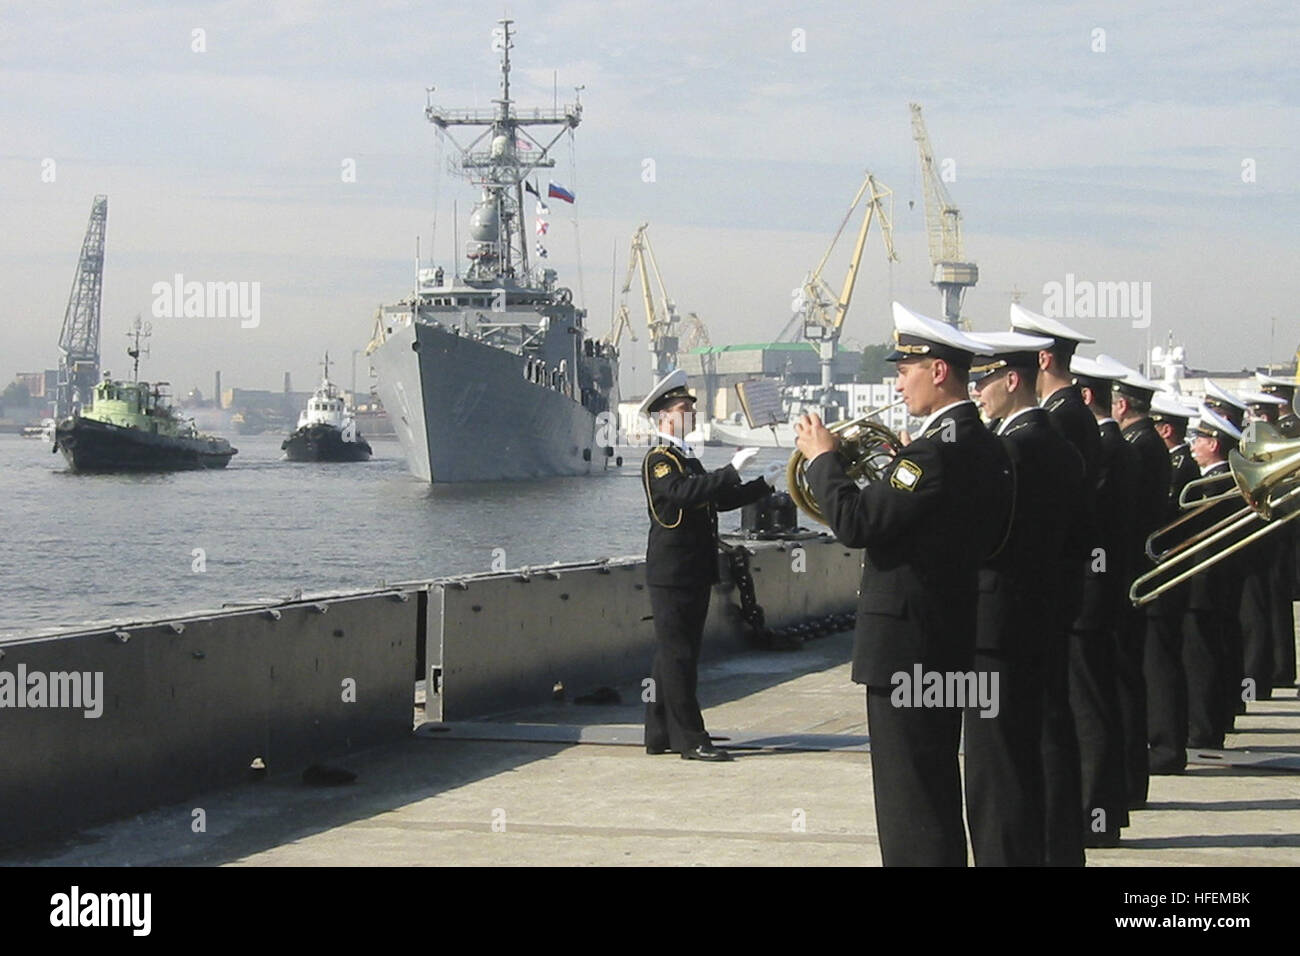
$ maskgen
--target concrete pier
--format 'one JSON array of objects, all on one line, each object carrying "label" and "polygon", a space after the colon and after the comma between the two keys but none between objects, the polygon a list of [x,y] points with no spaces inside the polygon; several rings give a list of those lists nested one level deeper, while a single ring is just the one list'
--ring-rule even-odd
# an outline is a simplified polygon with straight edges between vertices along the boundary
[{"label": "concrete pier", "polygon": [[[586,706],[566,699],[478,722],[428,725],[416,711],[417,732],[402,742],[350,755],[337,764],[357,774],[355,782],[341,786],[309,787],[297,777],[268,776],[52,843],[4,853],[0,862],[29,865],[729,865],[879,865],[862,689],[848,680],[849,634],[815,640],[796,653],[746,652],[710,663],[701,673],[701,697],[710,731],[747,747],[732,764],[713,765],[645,754],[640,745],[639,686],[617,686],[623,704]],[[1300,862],[1300,706],[1292,687],[1270,701],[1253,703],[1222,758],[1205,754],[1184,775],[1152,777],[1149,809],[1135,812],[1121,848],[1089,851],[1090,866],[1289,866]],[[197,809],[202,809],[206,832],[193,832]]]}]

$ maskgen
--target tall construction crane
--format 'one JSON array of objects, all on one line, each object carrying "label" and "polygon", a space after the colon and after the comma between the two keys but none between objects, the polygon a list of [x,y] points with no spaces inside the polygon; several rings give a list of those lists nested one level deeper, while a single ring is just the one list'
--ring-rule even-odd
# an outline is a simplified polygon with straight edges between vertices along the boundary
[{"label": "tall construction crane", "polygon": [[689,312],[683,321],[683,325],[686,331],[684,347],[687,352],[691,351],[697,348],[711,346],[711,340],[706,326],[695,312]]},{"label": "tall construction crane", "polygon": [[963,260],[959,209],[951,200],[941,175],[935,169],[934,156],[919,104],[912,102],[909,106],[911,112],[913,135],[918,147],[922,172],[929,253],[934,270],[931,282],[941,291],[943,318],[955,327],[961,324],[960,312],[965,290],[978,282],[977,264]]},{"label": "tall construction crane", "polygon": [[[678,333],[680,321],[675,304],[668,295],[647,233],[648,223],[642,223],[633,234],[628,268],[621,292],[622,298],[609,339],[616,349],[623,330],[631,330],[630,315],[627,298],[630,293],[633,279],[639,271],[642,296],[650,338],[650,350],[654,358],[654,375],[656,381],[677,367],[679,342]],[[656,304],[651,288],[650,277],[652,272],[658,287],[660,303]]]},{"label": "tall construction crane", "polygon": [[[800,306],[796,318],[802,321],[803,338],[817,346],[820,358],[822,401],[824,406],[831,404],[832,387],[832,364],[852,297],[860,264],[873,218],[878,219],[889,262],[898,261],[892,238],[892,191],[875,180],[869,171],[821,261],[805,280],[801,293]],[[822,277],[822,272],[844,229],[859,205],[865,198],[866,204],[865,213],[840,293],[837,297]],[[890,208],[886,209],[886,199]]]},{"label": "tall construction crane", "polygon": [[60,419],[72,413],[75,405],[89,400],[99,377],[100,320],[107,211],[107,196],[98,194],[94,199],[77,269],[72,285],[59,342],[60,355],[56,396],[56,418]]}]

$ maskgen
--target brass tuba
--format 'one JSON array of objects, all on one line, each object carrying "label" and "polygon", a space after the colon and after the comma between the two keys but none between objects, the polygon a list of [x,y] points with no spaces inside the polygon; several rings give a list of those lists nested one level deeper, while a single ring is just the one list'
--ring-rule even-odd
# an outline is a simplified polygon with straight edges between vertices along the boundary
[{"label": "brass tuba", "polygon": [[[873,410],[860,417],[837,422],[827,426],[828,430],[839,438],[839,452],[847,461],[846,474],[856,481],[873,481],[878,479],[902,444],[901,439],[886,426],[870,419],[902,403],[903,398],[893,403]],[[786,471],[788,492],[796,505],[810,517],[823,524],[828,524],[827,519],[813,496],[806,477],[807,460],[797,448],[790,457]]]},{"label": "brass tuba", "polygon": [[[1236,488],[1223,490],[1228,474],[1200,480],[1200,484],[1209,496],[1200,501],[1179,500],[1187,514],[1153,533],[1147,543],[1148,555],[1157,562],[1156,567],[1136,579],[1130,588],[1129,599],[1139,607],[1149,603],[1164,592],[1242,550],[1261,537],[1273,533],[1300,514],[1300,439],[1286,439],[1269,423],[1256,422],[1251,438],[1229,453],[1230,475]],[[1233,499],[1240,505],[1235,511],[1229,511]],[[1162,548],[1166,538],[1175,538],[1174,542]],[[1189,531],[1179,540],[1176,533]]]}]

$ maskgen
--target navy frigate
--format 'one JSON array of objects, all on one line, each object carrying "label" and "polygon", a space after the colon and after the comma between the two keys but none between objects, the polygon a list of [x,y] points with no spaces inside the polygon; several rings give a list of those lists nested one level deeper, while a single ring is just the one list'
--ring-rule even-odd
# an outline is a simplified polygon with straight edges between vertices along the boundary
[{"label": "navy frigate", "polygon": [[[584,474],[604,469],[613,457],[617,418],[617,350],[609,343],[588,336],[585,310],[574,305],[571,291],[558,284],[556,270],[541,266],[544,248],[539,242],[531,263],[525,204],[526,192],[537,193],[537,218],[545,223],[542,193],[573,201],[563,186],[541,190],[528,181],[533,172],[555,166],[550,149],[581,122],[581,102],[550,109],[517,109],[510,95],[511,20],[501,20],[493,41],[500,51],[500,93],[490,110],[449,110],[428,104],[425,115],[454,146],[453,168],[480,190],[469,219],[464,270],[418,269],[416,291],[404,300],[380,307],[368,353],[377,378],[376,388],[401,443],[412,474],[427,481],[462,482]],[[452,132],[464,128],[475,137],[463,147]]]}]

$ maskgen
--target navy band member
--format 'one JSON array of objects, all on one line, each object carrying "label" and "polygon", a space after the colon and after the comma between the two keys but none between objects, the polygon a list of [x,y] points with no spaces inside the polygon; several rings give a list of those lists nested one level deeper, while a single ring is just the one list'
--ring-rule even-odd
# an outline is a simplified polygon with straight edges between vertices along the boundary
[{"label": "navy band member", "polygon": [[[1297,550],[1300,545],[1300,538],[1294,526],[1277,533],[1275,560],[1270,570],[1269,584],[1273,646],[1273,672],[1270,683],[1274,688],[1291,687],[1296,683],[1296,644],[1293,600],[1296,596]],[[1300,419],[1296,418],[1292,404],[1295,384],[1257,374],[1257,380],[1261,386],[1260,393],[1242,395],[1257,419],[1268,421],[1286,438],[1300,437]]]},{"label": "navy band member", "polygon": [[896,387],[913,415],[926,417],[918,437],[900,450],[880,479],[861,488],[847,476],[834,438],[814,415],[801,419],[796,426],[798,448],[808,458],[807,480],[839,541],[865,550],[851,679],[865,685],[876,819],[884,865],[964,866],[967,860],[958,753],[962,712],[955,699],[940,707],[914,706],[912,696],[891,703],[891,695],[916,673],[969,674],[973,663],[979,564],[997,549],[1005,534],[1010,507],[1011,479],[1006,452],[980,421],[976,407],[968,398],[968,372],[973,356],[990,351],[943,322],[918,315],[894,303],[895,351],[887,358],[898,366]]},{"label": "navy band member", "polygon": [[1071,368],[1071,360],[1079,343],[1093,343],[1095,339],[1071,328],[1056,320],[1030,311],[1016,304],[1010,306],[1010,320],[1013,331],[1052,338],[1052,346],[1039,352],[1036,390],[1041,406],[1047,410],[1052,424],[1079,452],[1085,463],[1090,486],[1095,485],[1100,442],[1096,421],[1083,402]]},{"label": "navy band member", "polygon": [[[1144,661],[1144,673],[1147,692],[1148,755],[1150,774],[1180,774],[1186,769],[1187,713],[1186,678],[1182,661],[1182,621],[1186,610],[1187,588],[1178,587],[1170,590],[1156,599],[1160,614],[1149,619]],[[1167,523],[1183,513],[1178,503],[1184,487],[1201,474],[1186,442],[1186,429],[1194,412],[1169,393],[1158,393],[1153,397],[1150,418],[1168,451],[1171,471]]]},{"label": "navy band member", "polygon": [[1120,625],[1126,607],[1131,564],[1128,543],[1135,510],[1138,463],[1137,452],[1125,441],[1112,414],[1113,384],[1125,374],[1077,354],[1070,363],[1077,385],[1099,432],[1096,510],[1098,522],[1098,547],[1085,579],[1083,607],[1071,633],[1070,699],[1080,751],[1084,814],[1084,843],[1090,847],[1118,846],[1121,829],[1129,824],[1125,785],[1123,736],[1118,695],[1117,663]]},{"label": "navy band member", "polygon": [[[1150,405],[1158,385],[1136,371],[1106,356],[1099,356],[1098,361],[1124,370],[1126,375],[1115,383],[1112,396],[1112,414],[1120,426],[1124,439],[1138,452],[1139,468],[1130,552],[1133,556],[1133,578],[1153,567],[1147,556],[1145,547],[1148,536],[1167,522],[1171,464],[1167,450],[1149,417]],[[1120,714],[1124,737],[1126,791],[1130,810],[1146,805],[1149,781],[1146,687],[1143,668],[1148,631],[1161,615],[1160,606],[1152,604],[1143,609],[1127,606],[1121,621],[1118,666]]]},{"label": "navy band member", "polygon": [[[1000,706],[995,716],[969,705],[965,713],[965,785],[967,814],[976,866],[1043,866],[1050,824],[1067,829],[1065,839],[1079,842],[1080,796],[1077,749],[1068,701],[1067,630],[1071,618],[1061,608],[1067,578],[1075,578],[1091,544],[1077,504],[1086,491],[1083,457],[1051,424],[1035,393],[1039,351],[1052,346],[1053,339],[1012,332],[970,335],[996,351],[990,359],[977,359],[971,373],[977,403],[1008,451],[1015,477],[1013,516],[1006,543],[998,555],[981,567],[976,639],[975,672],[999,674]],[[1058,801],[1056,822],[1047,819],[1043,765],[1044,751],[1073,750],[1071,778],[1063,783],[1066,799]]]},{"label": "navy band member", "polygon": [[685,371],[678,369],[656,384],[641,405],[641,413],[658,417],[660,443],[649,450],[643,460],[642,475],[651,522],[647,546],[646,577],[658,646],[652,670],[652,698],[646,709],[645,744],[648,754],[678,752],[685,760],[730,761],[727,751],[714,747],[706,731],[697,698],[697,668],[712,586],[718,580],[717,511],[736,509],[773,492],[763,477],[742,484],[738,471],[758,450],[740,450],[727,466],[709,473],[685,445],[684,436],[690,432],[695,398],[687,391]]},{"label": "navy band member", "polygon": [[[1102,548],[1100,521],[1096,500],[1101,451],[1096,419],[1086,405],[1071,371],[1071,360],[1079,344],[1095,342],[1093,338],[1054,319],[1012,304],[1009,311],[1012,330],[1051,338],[1052,346],[1039,352],[1036,391],[1053,427],[1080,453],[1085,465],[1085,485],[1075,505],[1090,541],[1089,555]],[[1047,721],[1054,729],[1044,737],[1044,767],[1048,821],[1047,864],[1053,866],[1083,866],[1083,831],[1064,822],[1077,804],[1079,789],[1090,790],[1081,780],[1083,733],[1097,734],[1098,721],[1095,694],[1080,700],[1075,690],[1068,701],[1048,700]],[[1111,639],[1090,616],[1090,606],[1095,612],[1095,591],[1102,583],[1097,563],[1089,556],[1067,580],[1061,606],[1069,621],[1068,664],[1070,686],[1086,688],[1098,684],[1097,669],[1105,669],[1107,682],[1113,679],[1112,649],[1097,646]],[[1058,721],[1065,721],[1067,702],[1074,740]],[[1102,838],[1107,844],[1118,840],[1118,830]],[[1086,814],[1090,827],[1098,820],[1090,811]],[[1101,746],[1091,741],[1094,760]],[[1115,815],[1106,815],[1107,823],[1117,825]],[[1098,804],[1084,802],[1085,811]]]},{"label": "navy band member", "polygon": [[[1267,565],[1274,542],[1266,539],[1242,551],[1231,560],[1240,577],[1235,610],[1231,615],[1225,632],[1223,686],[1228,708],[1228,732],[1235,730],[1235,718],[1247,712],[1243,691],[1248,649],[1252,657],[1258,657],[1262,647],[1268,650],[1268,669],[1271,673],[1271,627],[1268,621],[1266,586],[1268,571]],[[1245,427],[1247,408],[1246,403],[1208,379],[1204,379],[1203,404],[1240,432]]]},{"label": "navy band member", "polygon": [[[1285,438],[1300,438],[1300,420],[1297,416],[1294,405],[1296,390],[1296,380],[1257,373],[1256,380],[1262,392],[1283,399],[1285,403],[1280,410],[1275,424]],[[1290,687],[1296,683],[1296,646],[1294,632],[1281,633],[1282,625],[1280,621],[1275,627],[1275,671],[1274,687]],[[1284,566],[1277,574],[1289,569],[1292,575],[1291,598],[1300,600],[1300,530],[1293,525],[1290,530],[1281,532],[1285,540],[1292,543],[1290,560],[1284,559]]]},{"label": "navy band member", "polygon": [[[1224,674],[1229,646],[1228,638],[1240,598],[1239,572],[1232,559],[1227,559],[1191,577],[1188,583],[1187,611],[1183,621],[1184,663],[1188,686],[1188,748],[1222,749],[1231,716],[1228,697],[1224,693]],[[1204,476],[1228,473],[1227,453],[1240,442],[1241,434],[1236,427],[1209,408],[1202,408],[1199,420],[1189,428],[1191,451]],[[1225,511],[1234,511],[1240,502],[1230,501],[1224,504]]]},{"label": "navy band member", "polygon": [[[1243,677],[1252,681],[1255,698],[1261,700],[1271,699],[1274,686],[1290,686],[1294,681],[1294,621],[1290,581],[1293,576],[1294,544],[1291,538],[1291,528],[1256,541],[1241,553],[1246,570],[1240,619],[1243,633]],[[1254,422],[1267,423],[1276,427],[1278,417],[1287,403],[1285,399],[1264,393],[1240,393],[1236,396],[1246,405],[1246,429]],[[1292,679],[1284,679],[1289,666]]]},{"label": "navy band member", "polygon": [[1297,387],[1294,379],[1280,378],[1256,372],[1256,381],[1261,392],[1282,399],[1284,403],[1279,410],[1276,423],[1283,436],[1289,438],[1300,437],[1300,418],[1297,418],[1294,402]]}]

